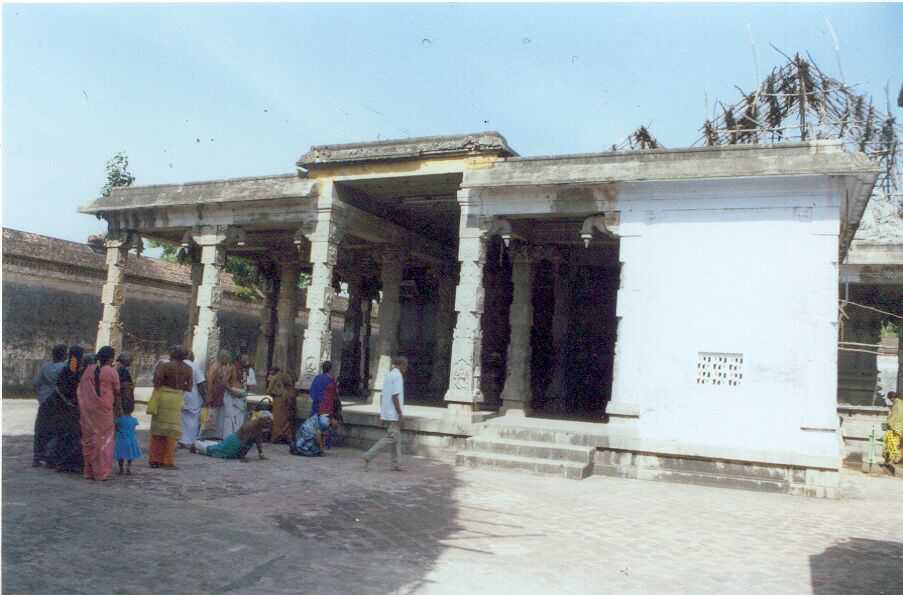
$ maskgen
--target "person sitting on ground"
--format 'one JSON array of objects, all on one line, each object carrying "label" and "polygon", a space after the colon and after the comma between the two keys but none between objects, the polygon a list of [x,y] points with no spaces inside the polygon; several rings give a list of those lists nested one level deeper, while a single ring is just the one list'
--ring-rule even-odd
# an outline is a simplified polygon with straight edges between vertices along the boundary
[{"label": "person sitting on ground", "polygon": [[272,426],[272,414],[267,411],[259,411],[256,417],[244,423],[237,432],[232,433],[221,442],[216,443],[209,441],[199,440],[195,442],[192,452],[218,458],[231,459],[237,459],[243,462],[247,462],[245,456],[252,446],[256,444],[259,458],[263,460],[267,458],[263,454],[262,445],[264,433]]},{"label": "person sitting on ground", "polygon": [[[134,400],[122,399],[122,411],[115,421],[116,432],[114,458],[118,461],[119,473],[131,474],[131,464],[133,460],[141,458],[143,454],[136,438],[135,431],[139,423],[132,415],[134,408]],[[125,471],[123,468],[125,463]]]},{"label": "person sitting on ground", "polygon": [[295,441],[290,450],[291,454],[310,457],[315,456],[322,456],[325,449],[325,433],[331,429],[335,429],[337,420],[329,415],[312,415],[302,424],[297,433]]},{"label": "person sitting on ground", "polygon": [[891,403],[891,408],[886,423],[886,428],[884,436],[884,442],[883,453],[886,468],[894,475],[896,474],[896,465],[903,461],[903,454],[901,454],[901,436],[903,436],[903,397],[896,392],[890,391],[887,396]]}]

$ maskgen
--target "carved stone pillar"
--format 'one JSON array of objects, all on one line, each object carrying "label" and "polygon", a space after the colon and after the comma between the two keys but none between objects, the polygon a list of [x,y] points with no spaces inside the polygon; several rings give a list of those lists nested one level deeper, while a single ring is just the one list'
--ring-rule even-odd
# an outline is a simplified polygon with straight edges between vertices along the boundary
[{"label": "carved stone pillar", "polygon": [[198,314],[193,336],[192,347],[196,360],[205,369],[209,362],[215,358],[220,346],[219,308],[222,300],[222,272],[225,260],[225,244],[229,229],[225,226],[203,226],[192,234],[194,242],[200,247],[200,261],[202,268],[202,278],[197,294],[197,302]]},{"label": "carved stone pillar", "polygon": [[313,230],[307,237],[311,244],[310,251],[310,260],[312,267],[310,284],[307,290],[308,325],[304,332],[301,353],[298,380],[296,387],[303,390],[309,390],[313,378],[317,375],[321,362],[331,359],[332,343],[331,315],[334,296],[333,275],[337,259],[340,237],[332,209],[331,199],[334,188],[329,184],[321,190],[320,202],[321,207]]},{"label": "carved stone pillar", "polygon": [[276,273],[274,263],[266,261],[258,264],[260,275],[260,283],[263,295],[260,315],[259,332],[255,354],[255,360],[254,365],[260,385],[273,364],[273,353],[275,345],[275,336],[277,320],[276,307],[278,296],[278,281],[275,277]]},{"label": "carved stone pillar", "polygon": [[430,386],[430,392],[434,395],[442,395],[447,390],[454,328],[455,310],[455,291],[456,281],[452,267],[444,266],[437,268],[439,301],[435,329],[436,336],[435,338]]},{"label": "carved stone pillar", "polygon": [[202,281],[203,271],[203,267],[199,260],[199,251],[193,250],[190,275],[191,279],[191,291],[190,300],[188,304],[188,323],[183,340],[183,347],[190,350],[192,346],[195,326],[198,320],[198,312],[197,301],[198,291]]},{"label": "carved stone pillar", "polygon": [[298,309],[298,294],[299,262],[294,259],[282,259],[277,262],[277,268],[280,281],[277,305],[276,325],[273,352],[273,365],[284,370],[291,370],[297,361],[297,337],[295,329],[295,321]]},{"label": "carved stone pillar", "polygon": [[345,313],[343,349],[339,381],[340,388],[344,394],[356,394],[360,385],[361,375],[361,330],[363,322],[363,280],[359,272],[355,271],[349,276],[348,285],[349,296],[348,307]]},{"label": "carved stone pillar", "polygon": [[458,190],[458,200],[461,211],[459,233],[459,254],[460,268],[458,285],[455,294],[455,309],[458,313],[452,341],[449,385],[445,395],[449,415],[453,418],[468,419],[478,408],[484,397],[480,387],[482,339],[482,318],[484,303],[483,271],[486,257],[486,231],[481,225],[478,196],[473,189]]},{"label": "carved stone pillar", "polygon": [[384,249],[382,254],[381,271],[382,297],[379,310],[379,332],[376,357],[371,360],[371,367],[375,367],[375,374],[370,374],[373,378],[371,393],[373,402],[379,404],[382,386],[386,374],[391,370],[391,359],[396,353],[398,346],[398,335],[401,311],[400,300],[400,289],[403,275],[404,263],[404,252],[399,248],[390,245]]},{"label": "carved stone pillar", "polygon": [[563,257],[553,261],[555,281],[554,294],[554,309],[552,327],[552,333],[554,360],[553,375],[545,399],[546,403],[545,410],[561,411],[565,410],[566,382],[566,346],[570,312],[571,291],[573,276],[576,266],[566,264]]},{"label": "carved stone pillar", "polygon": [[511,250],[513,295],[509,318],[511,331],[507,355],[507,366],[505,383],[501,396],[503,403],[501,412],[506,415],[526,415],[529,411],[532,398],[531,377],[531,332],[533,320],[532,292],[533,282],[532,258],[528,246],[517,246]]},{"label": "carved stone pillar", "polygon": [[108,345],[114,348],[118,353],[122,351],[123,343],[123,329],[121,319],[121,309],[125,299],[125,272],[128,250],[133,246],[133,232],[110,233],[104,243],[106,250],[107,278],[106,282],[103,286],[101,299],[103,306],[102,318],[99,322],[96,344],[96,349]]}]

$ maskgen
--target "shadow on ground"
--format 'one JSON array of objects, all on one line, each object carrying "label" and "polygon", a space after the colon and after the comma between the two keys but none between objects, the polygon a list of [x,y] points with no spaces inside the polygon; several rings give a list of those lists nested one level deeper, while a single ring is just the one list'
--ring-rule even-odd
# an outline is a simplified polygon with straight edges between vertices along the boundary
[{"label": "shadow on ground", "polygon": [[[44,469],[31,469],[31,435],[3,438],[3,593],[363,593],[412,592],[422,585],[447,546],[444,542],[459,530],[455,492],[459,484],[452,466],[432,460],[407,458],[407,473],[390,473],[387,461],[375,461],[371,473],[362,472],[357,450],[333,449],[327,457],[311,459],[290,456],[284,446],[265,447],[268,460],[260,461],[252,454],[247,465],[178,452],[179,471],[150,470],[145,460],[135,465],[136,474],[98,483]],[[142,446],[147,444],[146,432],[140,434]]]},{"label": "shadow on ground", "polygon": [[822,553],[810,557],[811,580],[813,592],[817,595],[857,593],[886,594],[903,594],[903,542],[895,542],[856,538],[852,538],[826,548]]}]

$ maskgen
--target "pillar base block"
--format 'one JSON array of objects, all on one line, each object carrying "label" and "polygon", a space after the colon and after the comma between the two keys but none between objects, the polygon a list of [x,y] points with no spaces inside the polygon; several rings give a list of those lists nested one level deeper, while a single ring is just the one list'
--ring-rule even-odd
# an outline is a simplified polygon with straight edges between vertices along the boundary
[{"label": "pillar base block", "polygon": [[634,426],[638,423],[640,415],[639,408],[628,404],[609,402],[605,412],[608,417],[610,425],[627,426]]},{"label": "pillar base block", "polygon": [[503,401],[503,404],[500,410],[500,415],[511,417],[525,417],[530,414],[531,410],[527,403],[522,401]]}]

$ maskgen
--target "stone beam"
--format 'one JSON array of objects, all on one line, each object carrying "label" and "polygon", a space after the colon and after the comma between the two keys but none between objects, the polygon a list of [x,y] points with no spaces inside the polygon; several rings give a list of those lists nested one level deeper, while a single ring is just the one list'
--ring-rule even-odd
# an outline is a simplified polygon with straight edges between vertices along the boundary
[{"label": "stone beam", "polygon": [[453,262],[455,258],[454,252],[448,247],[410,231],[403,227],[353,206],[347,203],[336,201],[338,220],[345,233],[374,243],[387,244],[403,248],[410,254],[428,262],[439,263]]}]

